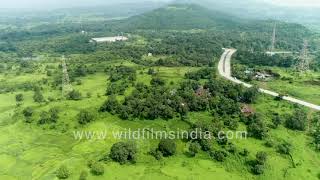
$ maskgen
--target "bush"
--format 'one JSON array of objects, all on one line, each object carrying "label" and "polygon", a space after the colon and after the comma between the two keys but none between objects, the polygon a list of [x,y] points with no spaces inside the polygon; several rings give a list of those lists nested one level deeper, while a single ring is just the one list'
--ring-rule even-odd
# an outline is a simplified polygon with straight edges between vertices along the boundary
[{"label": "bush", "polygon": [[257,164],[253,166],[252,171],[254,174],[259,175],[264,173],[264,169],[265,169],[264,165]]},{"label": "bush", "polygon": [[267,153],[266,153],[262,151],[258,152],[257,151],[256,158],[257,164],[264,165],[267,159]]},{"label": "bush", "polygon": [[70,100],[77,100],[75,101],[81,100],[82,96],[80,92],[76,90],[74,90],[70,91],[67,95],[67,99]]},{"label": "bush", "polygon": [[88,176],[88,172],[87,171],[83,171],[80,173],[79,180],[86,180]]},{"label": "bush", "polygon": [[220,150],[216,151],[211,151],[209,155],[211,155],[209,156],[217,161],[222,162],[223,162],[227,156],[227,152]]},{"label": "bush", "polygon": [[68,169],[65,165],[61,165],[63,166],[59,166],[61,167],[57,170],[56,175],[59,179],[67,179],[70,175],[70,173]]},{"label": "bush", "polygon": [[286,127],[290,129],[295,130],[304,131],[305,129],[307,118],[307,114],[304,110],[300,109],[297,109],[292,116],[287,119],[285,123]]},{"label": "bush", "polygon": [[84,124],[82,125],[89,123],[94,120],[94,116],[93,113],[89,112],[91,111],[85,110],[81,110],[78,115],[77,114],[79,124]]},{"label": "bush", "polygon": [[23,114],[26,118],[30,118],[33,114],[34,111],[33,110],[31,107],[27,107],[23,110]]},{"label": "bush", "polygon": [[163,156],[166,157],[174,155],[176,151],[176,144],[174,140],[167,139],[163,139],[159,142],[158,147],[158,149],[161,153],[162,151]]},{"label": "bush", "polygon": [[162,152],[158,151],[160,150],[155,149],[153,150],[152,150],[148,153],[151,155],[154,157],[156,158],[154,159],[161,160],[163,156]]},{"label": "bush", "polygon": [[161,86],[165,85],[165,81],[162,79],[158,77],[153,77],[150,83],[151,85],[156,86]]},{"label": "bush", "polygon": [[277,147],[277,152],[280,152],[278,153],[289,155],[291,151],[292,145],[286,142],[287,143],[279,144]]},{"label": "bush", "polygon": [[92,164],[91,169],[91,173],[98,176],[101,175],[105,174],[104,173],[104,168],[103,164],[99,162],[96,162]]},{"label": "bush", "polygon": [[211,150],[211,140],[209,139],[200,139],[199,143],[201,147],[201,148],[203,151],[207,151]]},{"label": "bush", "polygon": [[245,148],[245,150],[244,148],[242,152],[240,152],[238,153],[242,156],[246,156],[245,157],[249,155],[250,152]]},{"label": "bush", "polygon": [[23,101],[24,99],[23,94],[17,94],[15,97],[17,103],[18,101],[18,103]]},{"label": "bush", "polygon": [[123,142],[119,142],[114,144],[113,145],[111,148],[110,157],[115,161],[121,163],[119,164],[124,164],[128,162],[136,163],[135,162],[137,150],[136,145],[133,143]]},{"label": "bush", "polygon": [[194,156],[198,153],[201,148],[200,144],[197,142],[192,142],[191,144],[190,142],[189,149],[189,153],[193,156]]},{"label": "bush", "polygon": [[34,94],[33,98],[34,102],[40,103],[45,101],[44,98],[44,97],[39,89],[37,89]]},{"label": "bush", "polygon": [[105,101],[103,105],[100,107],[99,111],[102,112],[110,112],[112,114],[116,114],[120,106],[119,102],[118,101],[115,96],[109,96],[107,101]]}]

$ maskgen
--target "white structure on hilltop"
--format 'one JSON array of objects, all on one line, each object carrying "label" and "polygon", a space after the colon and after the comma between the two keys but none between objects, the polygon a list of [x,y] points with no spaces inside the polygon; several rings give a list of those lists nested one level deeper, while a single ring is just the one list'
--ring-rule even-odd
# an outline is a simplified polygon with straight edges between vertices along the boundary
[{"label": "white structure on hilltop", "polygon": [[91,42],[101,43],[106,42],[111,42],[124,41],[128,40],[128,38],[124,36],[117,36],[113,37],[105,37],[93,38],[92,37]]}]

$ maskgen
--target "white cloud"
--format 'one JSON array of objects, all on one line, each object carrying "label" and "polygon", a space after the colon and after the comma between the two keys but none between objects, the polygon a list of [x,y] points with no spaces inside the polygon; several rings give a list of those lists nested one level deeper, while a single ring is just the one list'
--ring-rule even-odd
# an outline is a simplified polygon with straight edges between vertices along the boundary
[{"label": "white cloud", "polygon": [[264,0],[267,2],[274,4],[286,6],[301,6],[316,7],[314,6],[319,7],[320,5],[320,1],[318,0]]}]

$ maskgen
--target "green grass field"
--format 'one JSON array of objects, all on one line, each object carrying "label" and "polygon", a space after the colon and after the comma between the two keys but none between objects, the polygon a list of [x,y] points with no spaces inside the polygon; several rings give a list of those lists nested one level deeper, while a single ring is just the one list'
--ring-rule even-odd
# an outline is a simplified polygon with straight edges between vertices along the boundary
[{"label": "green grass field", "polygon": [[[85,126],[81,126],[77,123],[76,114],[82,109],[91,109],[96,111],[106,98],[104,94],[108,83],[106,74],[98,73],[81,78],[82,84],[73,86],[83,94],[91,92],[92,98],[84,98],[80,101],[57,100],[48,104],[37,104],[33,102],[31,91],[0,94],[0,152],[0,179],[14,179],[18,180],[37,179],[56,179],[56,171],[60,165],[67,165],[71,172],[69,179],[78,179],[80,172],[84,170],[90,171],[86,164],[89,159],[97,160],[109,152],[112,144],[120,140],[112,136],[112,131],[122,131],[128,128],[135,130],[142,128],[153,128],[157,130],[175,130],[188,128],[188,124],[177,118],[167,121],[159,119],[154,121],[142,120],[125,121],[107,113],[98,114],[95,122]],[[184,141],[177,140],[177,152],[175,156],[157,161],[147,153],[156,146],[159,140],[145,140],[141,139],[136,141],[139,150],[136,164],[120,165],[114,162],[105,162],[105,172],[103,176],[94,176],[89,173],[88,179],[181,179],[191,180],[204,179],[255,179],[317,179],[318,169],[320,162],[320,154],[314,151],[309,144],[311,140],[304,132],[294,132],[281,127],[276,130],[270,130],[270,138],[288,141],[294,145],[293,157],[297,167],[291,169],[291,162],[288,157],[278,154],[274,148],[264,147],[264,141],[258,140],[252,138],[231,140],[239,150],[246,148],[250,150],[249,156],[245,158],[239,155],[229,156],[226,161],[222,163],[211,160],[207,153],[202,152],[191,158],[186,155],[187,145]],[[34,122],[30,124],[24,122],[22,115],[14,116],[15,113],[27,106],[36,107],[36,111],[47,110],[52,107],[57,107],[60,111],[59,121],[55,127],[48,125],[39,126]],[[267,121],[271,120],[268,115],[270,110],[280,113],[290,112],[292,105],[285,102],[278,102],[269,97],[262,95],[253,107],[258,112],[262,113]],[[254,159],[256,151],[266,151],[269,155],[266,173],[260,176],[255,176],[250,173],[249,167],[245,164],[246,160]],[[178,83],[182,80],[185,73],[198,69],[185,67],[176,68],[158,67],[159,76],[170,82]],[[101,140],[76,140],[73,134],[75,130],[84,131],[107,132],[107,139]],[[23,74],[7,80],[13,83],[35,81],[44,76],[37,74],[31,75]],[[212,121],[211,113],[191,113],[189,118],[191,122],[202,121]],[[138,72],[137,82],[149,83],[151,79],[150,75],[146,75],[147,69],[142,68],[143,74]],[[16,107],[15,98],[16,93],[23,93],[25,97],[22,107]],[[61,96],[61,92],[57,90],[45,90],[44,97]],[[245,126],[241,125],[238,129],[245,130]],[[129,88],[125,94],[129,94],[131,90]],[[137,67],[137,65],[126,63],[129,65]]]},{"label": "green grass field", "polygon": [[290,70],[282,68],[271,68],[273,71],[278,73],[283,77],[287,78],[292,80],[285,80],[281,79],[273,80],[265,82],[254,82],[256,83],[260,86],[267,89],[273,90],[280,93],[284,94],[288,94],[288,95],[320,105],[320,73],[318,72],[309,72],[305,74],[301,74],[293,72]]}]

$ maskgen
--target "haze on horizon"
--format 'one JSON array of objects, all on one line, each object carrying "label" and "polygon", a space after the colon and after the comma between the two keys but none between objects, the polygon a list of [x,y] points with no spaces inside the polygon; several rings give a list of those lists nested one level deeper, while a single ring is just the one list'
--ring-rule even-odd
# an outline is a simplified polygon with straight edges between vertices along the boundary
[{"label": "haze on horizon", "polygon": [[[190,0],[133,0],[135,1],[129,0],[107,0],[109,1],[101,0],[13,0],[1,2],[1,6],[0,9],[46,9],[65,8],[80,7],[84,7],[104,5],[108,5],[126,3],[132,3],[130,4],[145,2],[163,3],[174,2],[197,2]],[[297,7],[320,7],[320,0],[246,0],[249,2],[266,3],[280,6]],[[238,0],[228,0],[228,2],[233,2],[238,2]]]}]

